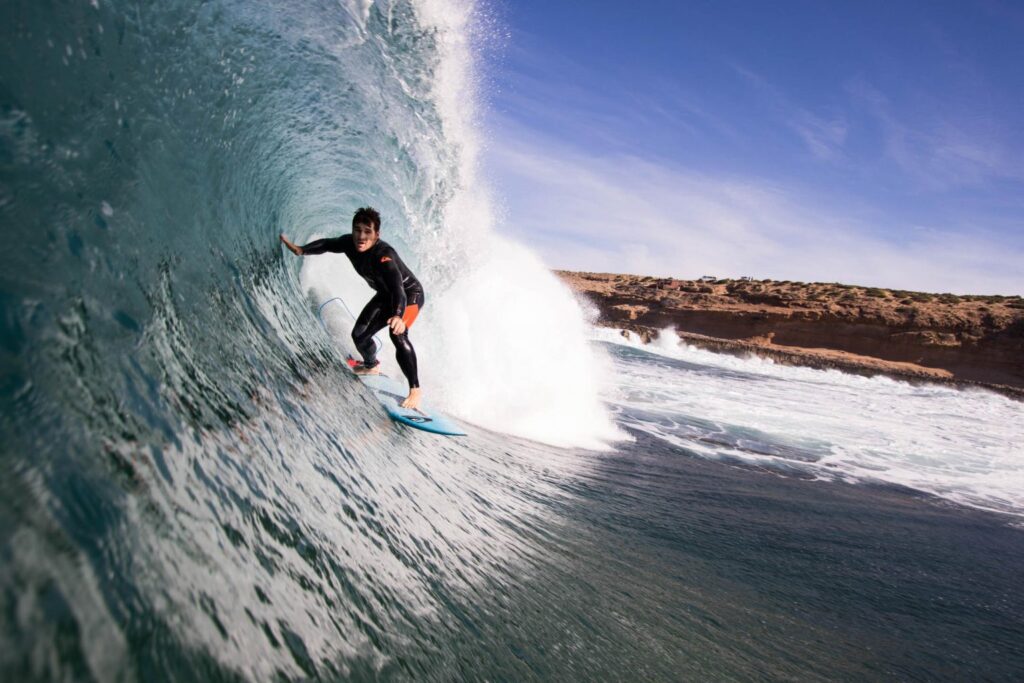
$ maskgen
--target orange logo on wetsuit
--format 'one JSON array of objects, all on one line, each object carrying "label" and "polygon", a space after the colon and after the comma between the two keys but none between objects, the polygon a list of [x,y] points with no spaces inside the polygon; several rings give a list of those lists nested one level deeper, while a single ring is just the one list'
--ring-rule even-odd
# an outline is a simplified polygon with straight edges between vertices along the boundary
[{"label": "orange logo on wetsuit", "polygon": [[401,318],[407,328],[411,328],[418,315],[419,309],[419,304],[412,304],[407,306]]},{"label": "orange logo on wetsuit", "polygon": [[389,257],[385,256],[383,257],[382,257],[380,262],[383,263],[390,262],[392,259]]}]

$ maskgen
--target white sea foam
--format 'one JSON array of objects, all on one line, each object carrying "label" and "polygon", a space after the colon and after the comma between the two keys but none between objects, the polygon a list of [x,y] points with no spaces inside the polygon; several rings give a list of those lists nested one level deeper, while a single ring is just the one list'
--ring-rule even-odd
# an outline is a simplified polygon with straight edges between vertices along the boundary
[{"label": "white sea foam", "polygon": [[658,342],[646,345],[610,330],[594,330],[595,338],[657,354],[621,359],[616,363],[617,386],[606,397],[619,408],[624,423],[707,457],[751,463],[831,479],[880,482],[905,486],[961,504],[1024,516],[1024,405],[988,391],[959,389],[938,385],[915,385],[883,377],[870,378],[833,371],[779,365],[767,360],[717,354],[676,343],[673,330],[663,332]]}]

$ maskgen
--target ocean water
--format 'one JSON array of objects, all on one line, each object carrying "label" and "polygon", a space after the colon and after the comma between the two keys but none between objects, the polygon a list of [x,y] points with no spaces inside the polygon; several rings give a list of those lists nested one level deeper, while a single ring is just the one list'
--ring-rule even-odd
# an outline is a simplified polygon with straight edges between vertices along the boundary
[{"label": "ocean water", "polygon": [[[475,165],[485,136],[477,103],[485,79],[477,55],[494,23],[483,9],[458,1],[265,3],[247,1],[135,3],[99,1],[58,5],[12,1],[0,7],[0,218],[7,248],[0,252],[0,673],[3,680],[1019,680],[1024,670],[1024,554],[1021,404],[984,392],[961,392],[716,356],[663,341],[649,348],[591,326],[587,313],[528,250],[503,239]],[[384,213],[384,232],[427,286],[427,303],[413,333],[429,397],[468,427],[469,437],[450,440],[396,427],[340,363],[338,331],[320,326],[319,303],[337,295],[357,307],[368,294],[345,264],[329,256],[296,260],[276,242],[280,231],[299,241],[344,231],[354,208],[370,202]]]}]

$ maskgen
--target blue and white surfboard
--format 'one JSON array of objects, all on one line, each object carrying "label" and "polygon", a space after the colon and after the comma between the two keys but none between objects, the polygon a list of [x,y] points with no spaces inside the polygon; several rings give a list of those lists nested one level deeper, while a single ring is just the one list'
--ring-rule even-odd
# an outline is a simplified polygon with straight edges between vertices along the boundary
[{"label": "blue and white surfboard", "polygon": [[[428,403],[421,405],[419,409],[410,409],[399,407],[406,396],[405,384],[385,375],[356,375],[373,392],[393,421],[428,432],[448,436],[465,436],[466,432],[456,423],[439,412],[430,407]],[[332,298],[319,306],[318,316],[326,331],[348,354],[347,364],[351,369],[356,363],[349,350],[352,348],[349,333],[356,319],[341,298]],[[384,346],[378,334],[375,338],[379,350]]]},{"label": "blue and white surfboard", "polygon": [[417,409],[407,409],[400,406],[406,395],[403,384],[385,375],[357,375],[364,385],[370,388],[381,403],[392,420],[410,427],[437,434],[451,436],[463,436],[467,434],[456,423],[440,413],[423,404]]}]

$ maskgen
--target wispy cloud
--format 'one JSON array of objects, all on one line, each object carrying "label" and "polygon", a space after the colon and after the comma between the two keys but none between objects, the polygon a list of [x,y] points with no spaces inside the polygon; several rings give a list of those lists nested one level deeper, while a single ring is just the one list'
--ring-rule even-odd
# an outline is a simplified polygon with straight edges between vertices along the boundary
[{"label": "wispy cloud", "polygon": [[733,123],[721,116],[692,89],[685,88],[676,80],[657,74],[637,74],[627,68],[613,73],[596,73],[590,65],[579,63],[558,53],[533,44],[529,36],[519,36],[522,45],[514,46],[509,57],[517,66],[502,73],[503,90],[489,93],[492,109],[497,112],[514,112],[517,120],[530,122],[534,128],[564,131],[577,140],[583,139],[611,150],[633,147],[647,133],[663,138],[693,142],[714,139],[736,144],[744,137]]},{"label": "wispy cloud", "polygon": [[1014,151],[1008,136],[1002,135],[997,126],[983,116],[955,115],[948,103],[934,102],[927,112],[915,111],[913,116],[901,112],[888,96],[861,77],[848,83],[847,89],[852,101],[876,123],[882,133],[883,155],[894,163],[919,186],[932,191],[941,191],[953,188],[983,185],[995,180],[1024,181],[1024,166],[1020,161],[1019,150]]},{"label": "wispy cloud", "polygon": [[795,280],[836,281],[912,289],[966,293],[1024,293],[1024,250],[991,237],[959,233],[946,226],[928,226],[907,237],[904,229],[892,231],[903,238],[893,243],[877,236],[888,226],[876,224],[883,219],[867,211],[832,205],[795,189],[760,179],[710,175],[627,156],[601,156],[574,149],[506,122],[504,133],[492,145],[488,164],[514,209],[509,215],[505,230],[537,249],[551,267],[686,277],[712,274],[724,277],[745,275]]},{"label": "wispy cloud", "polygon": [[[1024,181],[1024,165],[1020,161],[1022,151],[1007,131],[1001,129],[983,108],[956,100],[937,98],[907,89],[896,100],[862,77],[853,78],[835,93],[836,104],[829,116],[817,113],[800,104],[781,89],[750,69],[734,64],[733,69],[751,86],[774,117],[775,122],[795,135],[817,160],[847,164],[854,155],[861,160],[875,158],[893,165],[891,170],[922,190],[936,192],[957,188],[981,186],[994,180]],[[947,46],[947,60],[958,72],[973,73],[971,63]],[[880,148],[873,148],[864,140],[871,137],[869,128],[880,131]],[[855,135],[861,136],[858,148],[853,150],[849,139]],[[942,35],[937,33],[934,41],[941,42]],[[875,171],[886,172],[884,168],[875,166]]]},{"label": "wispy cloud", "polygon": [[779,122],[796,134],[813,156],[824,161],[837,161],[844,157],[844,147],[848,131],[848,124],[842,113],[831,117],[821,116],[797,104],[764,78],[751,70],[739,65],[733,65],[734,70],[756,89],[775,113]]}]

